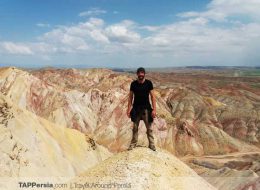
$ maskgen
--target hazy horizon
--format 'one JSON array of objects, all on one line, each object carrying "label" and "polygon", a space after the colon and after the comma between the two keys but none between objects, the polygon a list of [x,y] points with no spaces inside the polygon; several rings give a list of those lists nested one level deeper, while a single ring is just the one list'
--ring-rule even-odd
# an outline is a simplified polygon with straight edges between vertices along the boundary
[{"label": "hazy horizon", "polygon": [[67,66],[66,65],[62,66],[58,66],[54,65],[52,66],[48,65],[44,66],[38,66],[32,67],[17,65],[6,65],[4,64],[0,66],[0,68],[9,67],[13,67],[25,69],[42,69],[47,68],[64,69],[68,69],[72,68],[79,69],[90,69],[95,68],[114,69],[123,69],[128,70],[126,69],[135,70],[139,67],[143,67],[147,70],[154,69],[162,69],[173,68],[180,69],[184,68],[189,69],[205,69],[224,68],[228,69],[239,68],[260,69],[260,66],[241,66],[237,65],[227,66],[212,66],[208,65],[204,66],[198,65],[178,66],[170,66],[152,67],[146,67],[142,65],[137,66],[133,67],[120,67],[102,66],[92,66],[86,67],[77,65]]}]

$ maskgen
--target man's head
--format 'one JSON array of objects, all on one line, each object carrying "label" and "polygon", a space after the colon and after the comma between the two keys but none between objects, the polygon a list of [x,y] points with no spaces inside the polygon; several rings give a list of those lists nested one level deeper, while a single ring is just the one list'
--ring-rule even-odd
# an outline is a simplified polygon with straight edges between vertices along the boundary
[{"label": "man's head", "polygon": [[145,69],[143,67],[139,67],[136,72],[137,75],[139,80],[143,80],[143,79],[145,76]]}]

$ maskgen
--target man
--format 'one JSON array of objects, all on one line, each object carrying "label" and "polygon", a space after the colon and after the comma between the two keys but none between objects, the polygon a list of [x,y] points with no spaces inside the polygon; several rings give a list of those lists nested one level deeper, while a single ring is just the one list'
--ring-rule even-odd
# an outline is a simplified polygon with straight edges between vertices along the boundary
[{"label": "man", "polygon": [[[147,129],[147,135],[149,143],[149,148],[155,151],[156,151],[156,149],[154,143],[154,138],[152,132],[152,124],[153,120],[156,116],[156,108],[155,95],[153,89],[153,85],[151,81],[147,79],[145,79],[145,70],[143,67],[139,67],[136,72],[138,79],[137,79],[131,82],[130,89],[128,104],[127,116],[133,121],[133,134],[131,142],[129,147],[128,150],[130,150],[136,147],[138,138],[138,127],[141,119],[142,120],[143,120]],[[149,95],[151,96],[152,103],[153,109],[151,106],[149,99]],[[134,95],[134,99],[133,108],[132,106],[133,95]]]}]

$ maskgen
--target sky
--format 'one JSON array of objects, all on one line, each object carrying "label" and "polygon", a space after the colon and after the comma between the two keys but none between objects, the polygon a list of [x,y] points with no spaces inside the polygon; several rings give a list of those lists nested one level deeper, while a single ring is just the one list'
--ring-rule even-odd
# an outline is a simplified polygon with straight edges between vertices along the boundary
[{"label": "sky", "polygon": [[0,66],[39,67],[51,66],[56,67],[117,67],[121,68],[130,67],[168,67],[191,66],[260,66],[260,56],[259,52],[260,46],[260,0],[148,0],[0,0]]}]

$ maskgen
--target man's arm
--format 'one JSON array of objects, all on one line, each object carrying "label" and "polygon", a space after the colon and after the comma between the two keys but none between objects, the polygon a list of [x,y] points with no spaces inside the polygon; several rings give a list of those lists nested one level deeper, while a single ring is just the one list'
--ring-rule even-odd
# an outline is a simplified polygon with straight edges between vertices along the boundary
[{"label": "man's arm", "polygon": [[131,90],[130,89],[128,100],[128,108],[127,113],[128,117],[130,117],[130,113],[132,106],[133,95],[133,91]]},{"label": "man's arm", "polygon": [[152,103],[153,111],[156,112],[156,99],[155,95],[154,90],[150,90],[150,94]]}]

